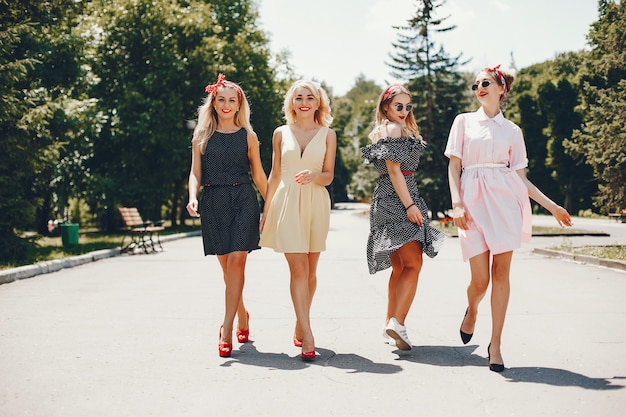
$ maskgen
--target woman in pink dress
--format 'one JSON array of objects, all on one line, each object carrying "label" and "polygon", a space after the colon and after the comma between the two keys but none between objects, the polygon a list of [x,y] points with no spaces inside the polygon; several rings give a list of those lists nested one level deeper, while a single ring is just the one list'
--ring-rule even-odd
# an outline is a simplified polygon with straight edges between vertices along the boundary
[{"label": "woman in pink dress", "polygon": [[491,281],[492,336],[488,347],[489,369],[496,372],[503,372],[504,366],[501,351],[501,337],[510,293],[509,274],[513,251],[529,240],[531,235],[531,210],[529,196],[549,211],[556,219],[561,227],[572,225],[571,218],[566,210],[551,200],[527,179],[525,171],[528,163],[524,139],[520,128],[503,116],[502,110],[513,81],[513,76],[499,69],[499,65],[493,68],[487,68],[478,73],[472,88],[481,106],[476,112],[457,115],[453,123],[444,155],[450,158],[448,172],[454,223],[458,228],[463,259],[470,262],[471,281],[467,290],[468,306],[460,328],[461,341],[466,345],[473,335],[479,304],[483,298]]}]

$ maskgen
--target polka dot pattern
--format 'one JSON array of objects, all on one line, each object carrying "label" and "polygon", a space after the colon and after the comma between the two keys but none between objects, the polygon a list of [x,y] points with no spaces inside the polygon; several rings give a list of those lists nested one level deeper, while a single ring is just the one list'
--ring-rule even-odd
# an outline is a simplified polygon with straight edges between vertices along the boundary
[{"label": "polka dot pattern", "polygon": [[234,133],[227,133],[215,132],[212,137],[208,140],[205,153],[202,158],[203,181],[204,185],[200,207],[204,251],[205,255],[221,255],[236,251],[251,251],[259,248],[259,225],[260,213],[259,204],[256,193],[250,181],[250,166],[248,158],[247,132],[244,128]]},{"label": "polka dot pattern", "polygon": [[385,138],[373,144],[360,149],[365,160],[373,164],[381,175],[373,193],[370,211],[370,233],[367,244],[367,252],[368,268],[371,275],[391,267],[390,254],[408,242],[415,241],[421,243],[423,252],[431,258],[436,256],[444,241],[445,235],[440,231],[430,225],[427,206],[420,194],[414,176],[410,174],[404,174],[408,189],[414,203],[421,212],[424,219],[424,225],[420,226],[409,221],[405,208],[395,191],[389,177],[385,161],[389,160],[400,163],[401,171],[416,171],[418,166],[420,157],[426,146],[420,141],[414,138]]}]

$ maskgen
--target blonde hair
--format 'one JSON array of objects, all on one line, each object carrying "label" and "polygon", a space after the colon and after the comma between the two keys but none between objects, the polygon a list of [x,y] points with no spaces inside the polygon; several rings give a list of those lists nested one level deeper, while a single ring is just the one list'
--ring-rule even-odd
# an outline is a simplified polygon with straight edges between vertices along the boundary
[{"label": "blonde hair", "polygon": [[[370,141],[375,142],[380,139],[380,127],[389,123],[387,116],[387,109],[395,96],[402,94],[406,94],[411,98],[411,94],[407,88],[399,84],[392,84],[383,91],[379,97],[376,109],[375,122],[374,128],[369,135]],[[417,139],[423,141],[421,137],[412,111],[409,111],[407,115],[403,129],[406,133],[411,135]]]},{"label": "blonde hair", "polygon": [[213,107],[214,101],[220,89],[231,89],[236,91],[238,99],[239,109],[235,115],[235,125],[244,128],[249,132],[253,131],[250,121],[250,108],[245,94],[239,85],[233,82],[224,80],[212,89],[207,86],[207,91],[210,91],[203,103],[198,109],[198,118],[196,126],[194,130],[192,141],[192,146],[199,146],[202,154],[204,154],[207,142],[217,129],[218,119],[217,113]]},{"label": "blonde hair", "polygon": [[293,101],[296,89],[302,87],[310,91],[311,93],[319,103],[319,108],[315,111],[314,119],[317,124],[327,127],[331,124],[333,118],[331,114],[330,101],[328,95],[319,83],[307,80],[296,80],[291,86],[285,96],[283,107],[284,118],[289,126],[295,123],[297,119],[297,114],[293,105]]}]

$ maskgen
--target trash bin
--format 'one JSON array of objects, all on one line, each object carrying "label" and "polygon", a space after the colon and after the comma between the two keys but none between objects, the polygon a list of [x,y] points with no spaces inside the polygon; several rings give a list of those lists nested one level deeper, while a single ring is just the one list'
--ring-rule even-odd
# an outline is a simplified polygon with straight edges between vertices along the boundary
[{"label": "trash bin", "polygon": [[79,235],[78,230],[80,225],[69,223],[64,223],[60,225],[61,231],[62,242],[63,246],[71,246],[78,245]]}]

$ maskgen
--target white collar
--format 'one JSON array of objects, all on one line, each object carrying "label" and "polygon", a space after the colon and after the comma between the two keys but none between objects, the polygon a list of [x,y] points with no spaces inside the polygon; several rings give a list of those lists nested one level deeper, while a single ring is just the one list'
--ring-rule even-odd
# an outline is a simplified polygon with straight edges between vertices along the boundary
[{"label": "white collar", "polygon": [[499,126],[503,126],[505,119],[503,113],[500,111],[496,116],[492,118],[488,117],[481,106],[476,112],[479,121],[483,121],[492,120],[496,122]]}]

